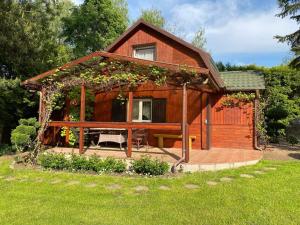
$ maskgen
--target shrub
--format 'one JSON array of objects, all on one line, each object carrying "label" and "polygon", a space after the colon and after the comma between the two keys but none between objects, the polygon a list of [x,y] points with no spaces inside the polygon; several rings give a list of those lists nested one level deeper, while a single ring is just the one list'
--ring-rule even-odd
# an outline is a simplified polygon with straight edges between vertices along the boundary
[{"label": "shrub", "polygon": [[168,163],[154,159],[149,158],[151,157],[145,156],[138,160],[136,160],[132,163],[132,167],[135,172],[139,174],[159,175],[163,175],[164,174],[169,170],[169,166]]},{"label": "shrub", "polygon": [[69,169],[70,165],[70,163],[68,159],[66,158],[64,154],[60,153],[61,154],[48,153],[46,154],[41,154],[39,157],[39,161],[41,166],[47,169],[57,169],[55,170]]},{"label": "shrub", "polygon": [[27,150],[33,147],[33,141],[37,133],[37,130],[39,126],[39,124],[36,119],[37,118],[30,118],[28,119],[21,119],[19,120],[19,124],[11,133],[11,141],[18,151],[22,151]]},{"label": "shrub", "polygon": [[89,158],[73,154],[68,160],[64,154],[45,153],[45,154],[40,155],[39,160],[41,166],[47,169],[65,170],[80,171],[93,171],[98,173],[101,172],[110,172],[121,173],[126,170],[126,164],[123,160],[119,160],[112,158],[107,158],[103,160],[96,156],[93,156]]},{"label": "shrub", "polygon": [[70,165],[70,169],[77,171],[84,170],[91,170],[91,166],[88,159],[86,157],[78,155],[73,154],[71,158]]},{"label": "shrub", "polygon": [[291,136],[287,136],[287,138],[286,138],[289,144],[294,145],[295,145],[299,143],[298,139],[294,136],[290,135]]},{"label": "shrub", "polygon": [[0,156],[3,155],[14,152],[16,150],[14,149],[13,148],[13,147],[9,145],[5,144],[4,145],[0,145]]},{"label": "shrub", "polygon": [[126,164],[125,162],[121,160],[117,160],[111,157],[109,157],[102,161],[102,167],[103,171],[113,172],[120,173],[124,172],[126,169]]}]

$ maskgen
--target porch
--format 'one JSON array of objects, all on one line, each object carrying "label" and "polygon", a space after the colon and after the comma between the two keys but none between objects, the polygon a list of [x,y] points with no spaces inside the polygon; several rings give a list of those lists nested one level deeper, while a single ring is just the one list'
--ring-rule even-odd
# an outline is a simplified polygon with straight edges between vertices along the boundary
[{"label": "porch", "polygon": [[[198,150],[190,150],[190,162],[181,164],[181,167],[183,171],[187,172],[220,170],[225,169],[237,168],[241,166],[256,164],[262,158],[263,154],[259,151],[240,149],[229,149],[211,148],[213,149],[200,151]],[[132,154],[130,159],[139,159],[143,156],[147,156],[168,162],[171,165],[175,164],[182,156],[182,149],[176,148],[162,148],[150,147],[148,148],[144,147],[139,149],[132,148]],[[92,147],[90,148],[85,148],[84,155],[89,156],[96,155],[102,158],[111,157],[122,159],[128,159],[127,155],[125,150],[113,149],[109,149],[105,148],[101,149]],[[79,154],[79,149],[77,148],[54,147],[49,149],[48,152],[70,154]]]}]

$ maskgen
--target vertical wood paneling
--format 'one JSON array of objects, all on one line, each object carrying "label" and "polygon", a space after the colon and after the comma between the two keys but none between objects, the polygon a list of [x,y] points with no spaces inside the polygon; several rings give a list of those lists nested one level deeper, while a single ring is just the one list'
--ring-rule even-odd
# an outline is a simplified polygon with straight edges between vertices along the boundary
[{"label": "vertical wood paneling", "polygon": [[253,149],[253,104],[251,103],[234,107],[224,107],[221,102],[224,101],[225,97],[221,95],[214,95],[212,98],[213,105],[212,108],[212,122],[211,126],[212,130],[212,147],[231,148],[240,148]]}]

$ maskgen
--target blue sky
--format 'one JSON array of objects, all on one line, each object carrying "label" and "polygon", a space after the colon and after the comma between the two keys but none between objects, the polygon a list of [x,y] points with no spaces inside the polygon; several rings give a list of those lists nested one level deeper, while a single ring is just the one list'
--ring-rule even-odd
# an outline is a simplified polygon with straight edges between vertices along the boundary
[{"label": "blue sky", "polygon": [[[176,26],[176,29],[186,41],[190,41],[197,30],[202,26],[205,30],[207,42],[206,48],[212,55],[215,61],[228,62],[241,65],[246,64],[254,64],[266,66],[271,66],[280,64],[292,56],[286,44],[279,43],[274,39],[274,35],[282,35],[290,33],[298,29],[297,24],[293,21],[288,19],[282,19],[274,16],[279,12],[276,0],[128,0],[129,15],[131,20],[135,20],[139,15],[141,10],[154,7],[162,11],[163,15],[166,19],[168,26],[172,27]],[[76,4],[80,4],[84,0],[73,0]]]}]

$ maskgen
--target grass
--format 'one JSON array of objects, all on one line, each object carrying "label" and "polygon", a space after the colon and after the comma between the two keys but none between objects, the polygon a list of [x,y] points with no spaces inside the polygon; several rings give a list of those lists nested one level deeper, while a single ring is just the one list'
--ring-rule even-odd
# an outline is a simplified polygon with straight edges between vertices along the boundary
[{"label": "grass", "polygon": [[[170,178],[157,178],[125,177],[105,175],[96,176],[92,175],[61,172],[42,171],[29,169],[17,169],[13,170],[8,167],[12,160],[1,157],[0,162],[0,193],[0,224],[93,224],[207,224],[211,225],[218,224],[300,224],[300,162],[293,161],[287,162],[263,161],[256,165],[233,170],[188,174],[182,176]],[[276,171],[266,171],[266,174],[257,175],[253,172],[266,167],[277,167]],[[149,191],[138,193],[133,188],[140,185],[148,186]],[[106,187],[111,184],[117,184],[123,187],[118,190],[110,190]],[[194,184],[199,185],[198,189],[191,190],[186,188],[185,184]],[[224,176],[233,178],[232,182],[218,182]],[[243,173],[255,175],[252,179],[239,177]],[[206,181],[218,181],[217,186],[208,186]],[[160,185],[168,186],[171,190],[159,190]],[[67,187],[67,183],[74,180],[80,182]],[[12,176],[14,180],[8,181],[4,179]],[[88,187],[88,184],[96,184],[96,187]],[[59,179],[60,183],[52,184],[52,182]],[[44,182],[38,183],[39,178]]]}]

